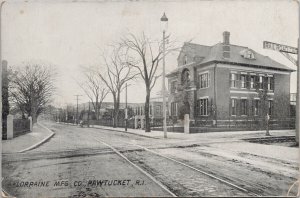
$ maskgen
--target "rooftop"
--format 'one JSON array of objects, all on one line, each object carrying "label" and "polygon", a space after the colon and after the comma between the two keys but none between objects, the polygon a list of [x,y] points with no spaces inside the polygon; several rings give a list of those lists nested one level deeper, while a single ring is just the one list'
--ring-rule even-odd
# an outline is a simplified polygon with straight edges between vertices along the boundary
[{"label": "rooftop", "polygon": [[[218,43],[212,46],[208,46],[192,43],[185,42],[180,53],[186,53],[194,57],[201,57],[201,58],[182,66],[193,65],[198,66],[206,64],[215,62],[219,63],[232,64],[244,66],[255,67],[262,67],[266,69],[273,69],[277,70],[293,72],[295,70],[280,63],[274,60],[267,56],[262,55],[247,47],[230,44],[225,44],[230,47],[230,58],[223,58],[223,51],[224,43]],[[244,54],[249,52],[254,56],[250,58],[245,57]],[[175,68],[177,69],[168,74],[168,76],[176,73],[179,68]],[[178,58],[181,56],[179,54]]]}]

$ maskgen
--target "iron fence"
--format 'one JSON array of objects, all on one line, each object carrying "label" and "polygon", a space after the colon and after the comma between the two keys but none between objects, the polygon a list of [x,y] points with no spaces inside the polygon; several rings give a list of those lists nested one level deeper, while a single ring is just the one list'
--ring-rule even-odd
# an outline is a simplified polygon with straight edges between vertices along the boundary
[{"label": "iron fence", "polygon": [[28,119],[14,119],[13,122],[13,129],[14,137],[16,137],[30,131],[30,120]]},{"label": "iron fence", "polygon": [[4,119],[2,121],[2,138],[3,140],[7,139],[7,121],[8,120]]},{"label": "iron fence", "polygon": [[[197,118],[194,121],[190,122],[190,132],[193,133],[205,132],[224,131],[250,130],[265,130],[267,125],[266,126],[266,121],[264,118],[252,117],[232,117],[227,117],[214,121],[211,117]],[[269,121],[269,129],[295,129],[295,117],[272,117]],[[180,126],[174,119],[167,119],[167,131],[172,132],[184,132],[183,122]],[[163,118],[153,118],[150,123],[151,130],[163,131]],[[89,123],[91,125],[99,125],[104,126],[113,127],[113,119],[101,119],[99,120],[90,120]],[[116,122],[116,126],[120,128],[125,128],[125,119],[121,119]],[[130,118],[127,122],[127,128],[135,128],[135,120]],[[140,129],[140,122],[138,119],[137,124]],[[74,123],[74,120],[69,120],[68,123]]]},{"label": "iron fence", "polygon": [[[211,119],[196,119],[195,122],[190,126],[195,128],[195,127],[211,129],[238,130],[262,130],[266,129],[267,125],[267,121],[263,118],[253,117],[229,117],[226,119],[218,120],[214,121]],[[272,130],[279,129],[295,129],[295,117],[271,117],[268,124],[269,124],[269,129],[274,129]]]}]

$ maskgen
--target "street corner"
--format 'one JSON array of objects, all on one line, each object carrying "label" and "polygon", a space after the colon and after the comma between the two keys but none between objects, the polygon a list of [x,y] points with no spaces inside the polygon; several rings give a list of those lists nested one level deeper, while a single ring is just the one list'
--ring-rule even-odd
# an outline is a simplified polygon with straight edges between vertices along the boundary
[{"label": "street corner", "polygon": [[31,150],[40,146],[51,139],[55,134],[55,133],[48,128],[44,126],[45,125],[39,123],[34,127],[33,128],[32,132],[27,133],[11,139],[9,140],[2,140],[2,145],[3,145],[2,149],[3,154],[16,153],[22,153]]}]

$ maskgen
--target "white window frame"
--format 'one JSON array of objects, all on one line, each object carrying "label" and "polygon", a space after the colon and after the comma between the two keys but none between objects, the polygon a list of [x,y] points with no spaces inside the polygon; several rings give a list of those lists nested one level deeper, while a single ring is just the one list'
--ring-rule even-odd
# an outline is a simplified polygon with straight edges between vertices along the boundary
[{"label": "white window frame", "polygon": [[265,76],[260,74],[259,77],[259,82],[258,80],[259,84],[259,90],[263,90],[263,77]]},{"label": "white window frame", "polygon": [[[202,96],[199,100],[199,104],[200,102],[199,107],[199,115],[202,116],[208,116],[208,103],[209,97],[207,96],[203,97]],[[206,101],[205,106],[207,107],[203,109],[201,103],[201,101]]]},{"label": "white window frame", "polygon": [[[254,87],[255,83],[255,77],[257,76],[254,75],[250,75],[250,89],[255,89],[255,85]],[[252,80],[253,78],[253,82]]]},{"label": "white window frame", "polygon": [[[170,113],[171,111],[171,115],[174,116],[178,116],[178,103],[176,102],[172,102],[171,105],[171,109]],[[174,107],[174,111],[173,111],[172,107]],[[172,105],[173,103],[175,106]],[[172,115],[173,112],[175,113],[173,114]]]},{"label": "white window frame", "polygon": [[[237,116],[237,107],[236,103],[238,99],[236,97],[232,97],[230,98],[231,102],[231,107],[230,105],[231,111],[231,116]],[[233,104],[234,106],[235,111],[233,115]]]},{"label": "white window frame", "polygon": [[[241,80],[241,89],[246,89],[247,88],[247,84],[246,81],[247,75],[243,73],[242,72],[240,76]],[[244,77],[244,80],[242,80],[242,77]]]},{"label": "white window frame", "polygon": [[[259,105],[260,99],[258,98],[254,98],[254,100],[252,102],[254,101],[255,102],[253,106],[254,106],[254,113],[253,111],[254,114],[252,115],[257,116],[259,116]],[[257,103],[257,107],[256,109],[256,105]]]},{"label": "white window frame", "polygon": [[[231,72],[230,75],[230,87],[233,88],[238,88],[238,84],[237,86],[238,82],[237,84],[238,78],[238,74],[235,72]],[[231,86],[233,85],[233,81],[235,86]],[[233,78],[234,77],[236,78]]]},{"label": "white window frame", "polygon": [[[248,107],[247,98],[243,98],[243,96],[240,100],[240,106],[242,109],[242,101],[245,101],[245,105],[243,109],[244,111],[245,112],[241,112],[241,116],[247,116],[248,114]],[[246,114],[243,113],[247,112],[246,113]]]},{"label": "white window frame", "polygon": [[[268,91],[273,91],[275,90],[271,89],[271,79],[274,77],[269,75],[268,75],[267,79],[268,77],[268,82],[267,82],[268,84],[267,89],[268,87]],[[274,85],[273,86],[274,88]]]},{"label": "white window frame", "polygon": [[[198,73],[199,88],[202,89],[204,89],[209,88],[210,84],[210,72],[209,71],[205,71],[205,72]],[[202,76],[205,76],[203,75],[207,75],[207,81],[206,79],[207,83],[206,81],[206,87],[202,87]]]}]

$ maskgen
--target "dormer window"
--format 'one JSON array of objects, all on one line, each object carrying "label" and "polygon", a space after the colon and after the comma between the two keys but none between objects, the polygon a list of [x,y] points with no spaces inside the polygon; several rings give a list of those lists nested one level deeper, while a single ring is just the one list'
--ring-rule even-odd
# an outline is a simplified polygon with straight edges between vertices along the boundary
[{"label": "dormer window", "polygon": [[255,59],[255,57],[253,51],[249,49],[244,49],[246,50],[242,50],[240,53],[243,58],[250,59]]}]

